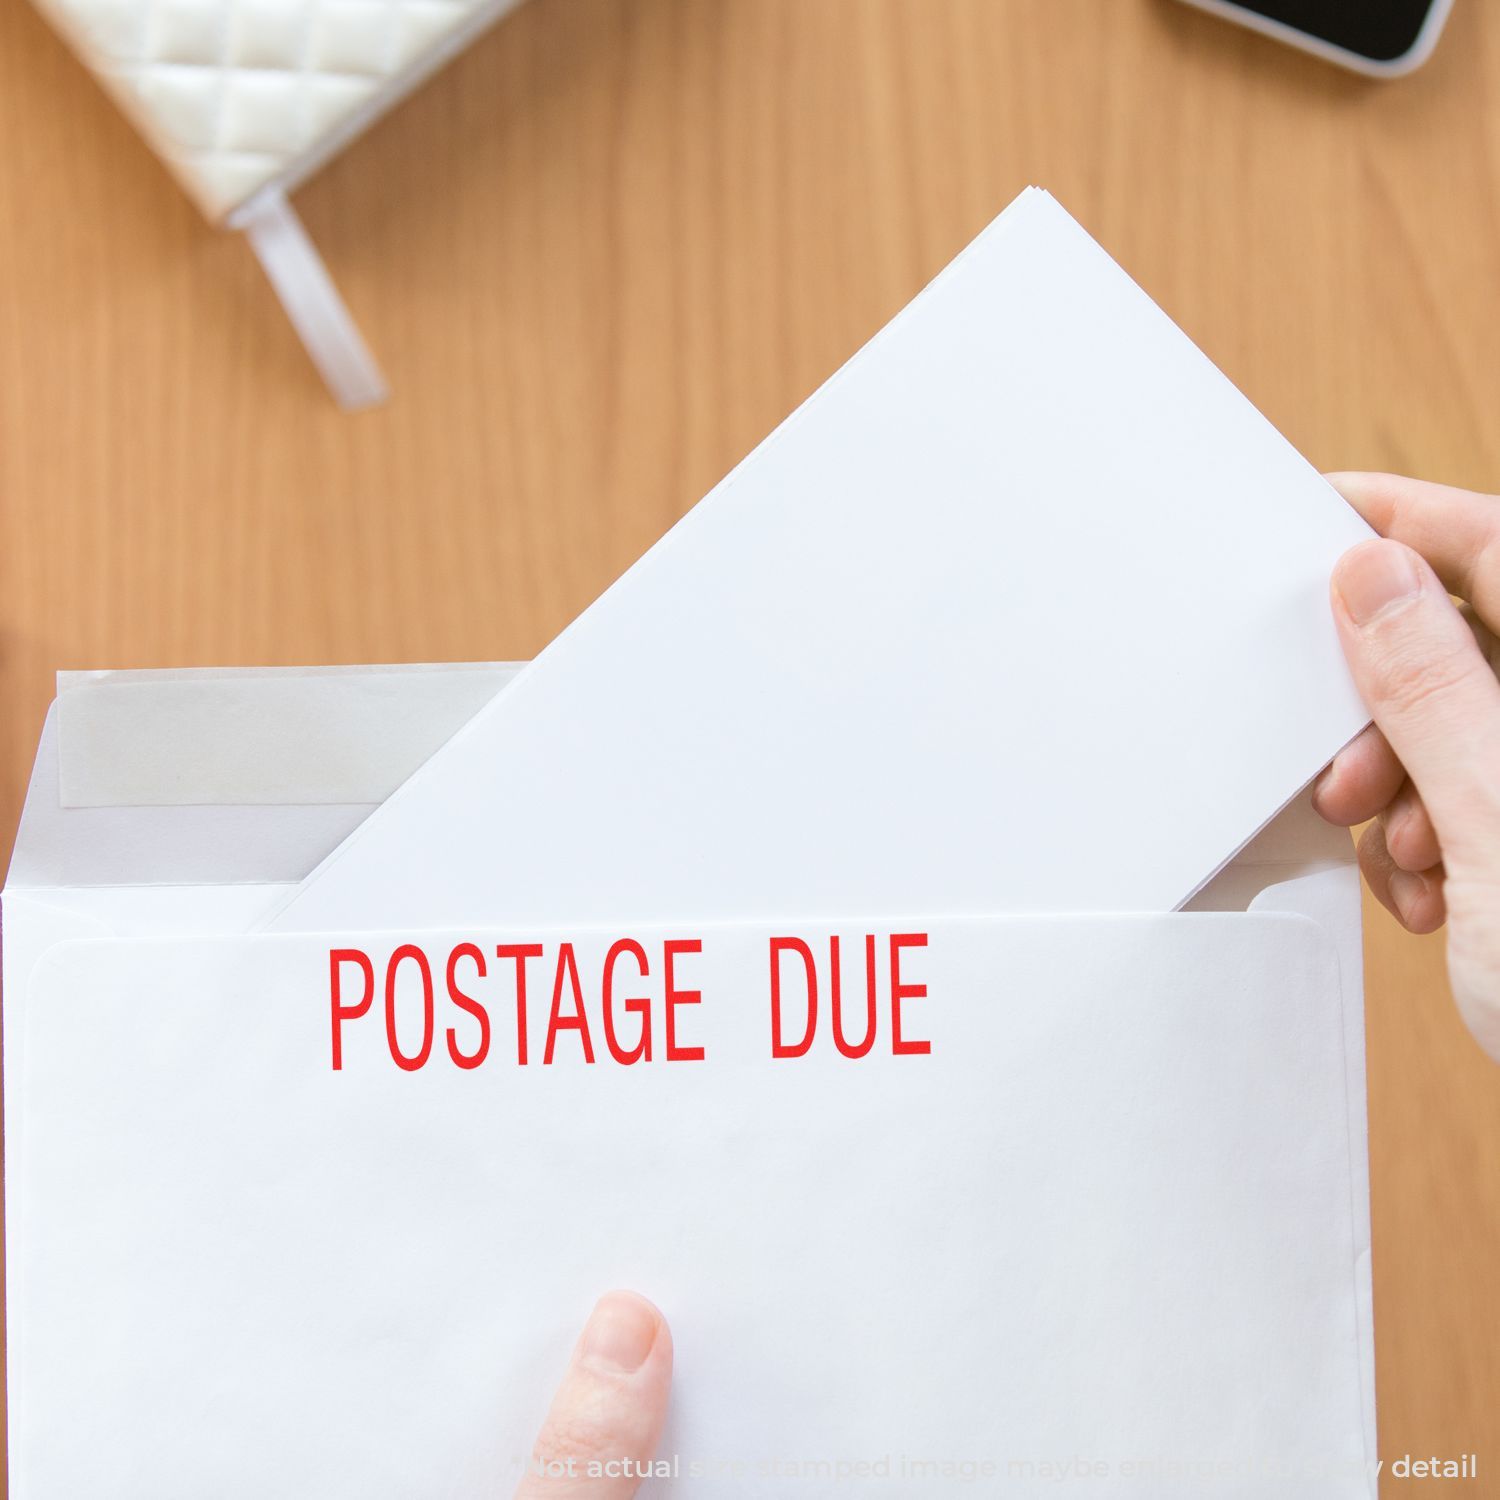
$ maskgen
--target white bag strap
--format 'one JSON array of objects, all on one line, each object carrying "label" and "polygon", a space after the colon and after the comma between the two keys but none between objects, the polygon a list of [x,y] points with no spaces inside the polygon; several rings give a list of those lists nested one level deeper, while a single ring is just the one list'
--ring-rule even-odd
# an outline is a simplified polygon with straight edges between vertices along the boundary
[{"label": "white bag strap", "polygon": [[302,342],[335,399],[348,411],[379,404],[389,394],[385,379],[305,229],[285,195],[279,188],[271,188],[250,200],[229,219],[231,227],[244,231]]}]

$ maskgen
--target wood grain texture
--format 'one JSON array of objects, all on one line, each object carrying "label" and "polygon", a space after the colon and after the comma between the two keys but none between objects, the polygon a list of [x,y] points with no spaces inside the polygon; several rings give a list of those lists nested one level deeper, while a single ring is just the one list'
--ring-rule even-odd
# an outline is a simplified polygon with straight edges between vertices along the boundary
[{"label": "wood grain texture", "polygon": [[[21,0],[0,0],[0,826],[12,830],[56,668],[494,658],[532,655],[906,300],[1028,181],[1049,186],[1313,461],[1325,467],[1385,467],[1492,489],[1500,475],[1500,5],[1461,0],[1432,64],[1399,83],[1367,83],[1163,0],[531,0],[305,187],[297,203],[392,380],[387,409],[349,418],[329,405],[243,243],[208,230],[91,80]],[[1380,1413],[1383,1455],[1479,1452],[1489,1483],[1416,1485],[1425,1492],[1500,1493],[1500,1076],[1467,1040],[1446,996],[1441,939],[1412,941],[1372,908],[1367,947]]]}]

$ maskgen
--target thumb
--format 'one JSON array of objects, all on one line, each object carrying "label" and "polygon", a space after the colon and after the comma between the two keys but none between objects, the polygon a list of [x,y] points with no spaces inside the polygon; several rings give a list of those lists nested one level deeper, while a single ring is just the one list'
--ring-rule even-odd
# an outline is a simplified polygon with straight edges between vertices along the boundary
[{"label": "thumb", "polygon": [[1332,582],[1334,615],[1353,676],[1370,712],[1408,772],[1432,818],[1450,876],[1462,873],[1494,883],[1493,865],[1500,860],[1500,687],[1465,621],[1428,564],[1415,552],[1396,541],[1376,539],[1353,548],[1336,565]]},{"label": "thumb", "polygon": [[580,1338],[537,1441],[531,1465],[516,1492],[515,1500],[629,1500],[636,1492],[659,1439],[666,1412],[672,1365],[672,1342],[665,1320],[651,1303],[631,1292],[608,1292],[597,1304]]}]

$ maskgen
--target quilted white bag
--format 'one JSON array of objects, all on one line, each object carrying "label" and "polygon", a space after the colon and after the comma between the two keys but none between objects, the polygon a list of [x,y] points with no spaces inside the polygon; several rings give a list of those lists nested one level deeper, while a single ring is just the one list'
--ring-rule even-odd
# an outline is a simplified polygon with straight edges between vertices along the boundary
[{"label": "quilted white bag", "polygon": [[305,345],[335,397],[346,407],[362,407],[385,397],[385,380],[289,203],[287,193],[518,0],[35,0],[39,7],[107,88],[211,221],[245,231]]}]

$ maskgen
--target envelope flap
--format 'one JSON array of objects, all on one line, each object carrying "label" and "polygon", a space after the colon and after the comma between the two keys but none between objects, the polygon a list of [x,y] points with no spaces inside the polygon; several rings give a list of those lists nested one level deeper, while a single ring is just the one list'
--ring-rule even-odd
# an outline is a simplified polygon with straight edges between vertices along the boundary
[{"label": "envelope flap", "polygon": [[252,668],[63,673],[43,730],[7,880],[10,889],[106,885],[284,882],[300,879],[516,674],[516,665],[491,663],[262,669]]}]

